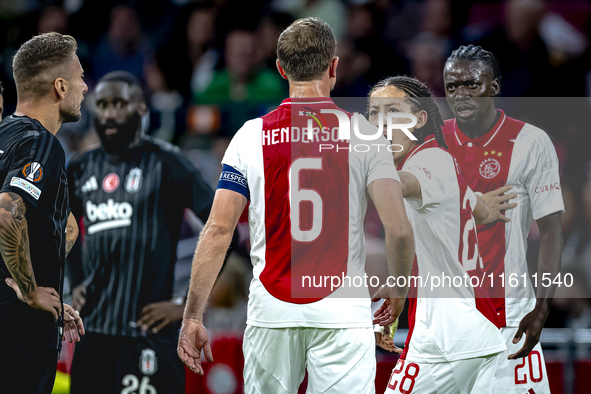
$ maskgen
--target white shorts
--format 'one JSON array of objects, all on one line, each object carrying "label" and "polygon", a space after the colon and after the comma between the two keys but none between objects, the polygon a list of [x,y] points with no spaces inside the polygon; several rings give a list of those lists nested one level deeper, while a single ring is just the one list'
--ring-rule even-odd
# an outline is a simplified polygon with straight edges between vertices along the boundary
[{"label": "white shorts", "polygon": [[346,329],[296,328],[262,328],[248,325],[245,331],[243,347],[245,361],[244,370],[245,394],[281,394],[285,393],[296,394],[304,376],[306,367],[308,371],[308,383],[307,394],[338,393],[375,394],[376,361],[375,356],[375,336],[372,328]]},{"label": "white shorts", "polygon": [[385,394],[471,394],[483,394],[492,393],[492,389],[496,360],[501,353],[492,355],[449,362],[431,363],[419,363],[400,359],[392,373]]},{"label": "white shorts", "polygon": [[505,341],[507,348],[497,360],[495,376],[495,381],[493,393],[512,394],[527,394],[531,388],[533,393],[538,394],[550,394],[549,382],[544,358],[540,343],[536,344],[529,356],[516,360],[508,360],[507,357],[511,354],[515,353],[522,347],[525,340],[525,333],[522,337],[521,341],[517,344],[513,344],[512,341],[518,329],[517,327],[503,327],[501,331],[502,336]]}]

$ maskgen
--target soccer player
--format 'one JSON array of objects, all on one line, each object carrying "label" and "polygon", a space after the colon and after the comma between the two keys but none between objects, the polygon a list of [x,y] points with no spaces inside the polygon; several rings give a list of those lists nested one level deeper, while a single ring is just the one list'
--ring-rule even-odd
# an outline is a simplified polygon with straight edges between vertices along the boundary
[{"label": "soccer player", "polygon": [[[444,150],[446,146],[442,131],[443,121],[427,86],[416,79],[404,76],[389,77],[375,85],[370,92],[369,121],[379,126],[379,114],[402,112],[416,116],[417,124],[408,130],[417,138],[415,142],[400,130],[393,130],[392,141],[398,148],[393,155],[401,181],[406,210],[415,233],[416,259],[413,273],[425,279],[429,276],[440,278],[444,275],[451,278],[465,278],[467,271],[475,271],[479,260],[479,251],[473,215],[485,222],[491,216],[484,202],[471,191],[453,157]],[[491,393],[496,356],[506,348],[498,329],[478,308],[474,290],[469,282],[464,281],[459,285],[454,282],[434,290],[429,288],[429,284],[418,286],[415,298],[410,299],[409,319],[410,331],[402,354],[388,384],[387,393]],[[497,318],[490,307],[492,320]]]},{"label": "soccer player", "polygon": [[77,340],[85,333],[81,319],[71,306],[62,303],[63,268],[65,256],[70,250],[77,236],[78,228],[69,210],[64,150],[55,136],[63,123],[77,121],[80,117],[80,107],[87,89],[83,79],[83,71],[76,55],[77,43],[73,37],[54,33],[48,33],[33,37],[22,45],[13,58],[13,72],[18,95],[16,112],[0,122],[0,177],[2,184],[0,191],[0,279],[0,347],[1,351],[0,380],[0,393],[50,393],[53,387],[62,339]]},{"label": "soccer player", "polygon": [[[322,111],[340,111],[328,95],[336,82],[338,59],[335,55],[336,42],[329,25],[317,18],[304,18],[296,21],[283,32],[278,40],[277,67],[281,75],[289,81],[290,95],[277,109],[262,117],[248,121],[235,135],[222,160],[223,168],[210,217],[202,233],[194,258],[189,294],[178,346],[179,357],[194,371],[202,374],[201,349],[209,361],[213,360],[206,330],[202,318],[207,298],[219,270],[233,230],[248,200],[252,259],[254,276],[250,286],[247,321],[243,344],[245,393],[297,393],[307,367],[308,373],[308,393],[374,393],[375,343],[368,290],[364,288],[358,291],[345,283],[332,288],[318,283],[324,276],[361,278],[364,274],[365,254],[363,226],[368,194],[372,198],[385,228],[387,257],[391,274],[408,276],[414,255],[412,230],[405,213],[397,174],[384,136],[377,136],[384,147],[361,154],[352,149],[359,140],[352,132],[350,141],[338,138],[337,116]],[[387,302],[394,319],[401,313],[408,287],[392,288]],[[313,133],[312,140],[299,133],[305,130]],[[349,116],[342,112],[340,117],[348,120]],[[312,275],[317,286],[310,285]]]},{"label": "soccer player", "polygon": [[1,82],[0,83],[0,121],[2,120],[2,116],[4,111],[4,105],[3,94],[4,88]]},{"label": "soccer player", "polygon": [[176,152],[171,145],[154,140],[142,134],[141,119],[147,110],[140,81],[129,72],[117,71],[103,76],[96,85],[94,124],[101,141],[101,146],[84,154],[69,164],[68,173],[72,211],[84,224],[82,264],[86,279],[73,291],[74,305],[80,306],[88,335],[76,346],[72,369],[72,393],[116,393],[140,387],[161,393],[184,393],[184,366],[178,359],[175,351],[184,301],[173,297],[174,267],[184,210],[188,207],[205,222],[211,208],[213,192],[190,161]]},{"label": "soccer player", "polygon": [[[527,236],[532,224],[532,219],[536,220],[540,231],[539,272],[538,283],[547,276],[554,280],[560,271],[562,246],[561,217],[564,207],[561,190],[557,155],[550,139],[543,130],[507,116],[495,106],[495,98],[501,90],[499,69],[493,54],[477,46],[469,45],[456,49],[447,60],[443,73],[447,102],[456,117],[445,122],[444,132],[450,153],[456,158],[470,187],[476,192],[483,193],[488,206],[517,198],[497,221],[478,227],[479,244],[485,271],[492,276],[489,291],[495,305],[502,328],[501,332],[508,348],[498,360],[495,385],[501,392],[522,393],[530,390],[538,394],[550,392],[543,354],[538,341],[547,316],[554,292],[554,286],[538,288],[537,300],[529,280],[523,285],[523,275],[529,275],[526,259]],[[510,275],[521,277],[518,286],[510,286]],[[511,194],[499,197],[499,194],[510,190]]]}]

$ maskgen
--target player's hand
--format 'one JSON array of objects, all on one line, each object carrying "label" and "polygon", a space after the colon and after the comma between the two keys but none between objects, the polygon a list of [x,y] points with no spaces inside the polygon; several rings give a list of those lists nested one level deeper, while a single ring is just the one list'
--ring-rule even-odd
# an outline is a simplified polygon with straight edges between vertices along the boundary
[{"label": "player's hand", "polygon": [[182,319],[184,310],[184,304],[180,304],[169,301],[162,301],[164,302],[153,303],[146,306],[142,309],[140,318],[137,322],[137,326],[141,327],[142,331],[148,331],[151,327],[151,332],[155,334],[168,324]]},{"label": "player's hand", "polygon": [[388,328],[387,330],[386,328],[385,333],[375,332],[376,345],[385,350],[391,352],[401,355],[403,351],[403,349],[397,347],[394,343],[393,338],[390,336]]},{"label": "player's hand", "polygon": [[80,336],[85,334],[85,332],[82,320],[77,310],[76,310],[71,306],[67,304],[63,304],[64,306],[64,324],[63,328],[64,332],[61,340],[67,340],[71,343],[80,341]]},{"label": "player's hand", "polygon": [[509,203],[508,201],[512,199],[517,198],[517,194],[513,193],[510,194],[500,195],[510,190],[513,187],[510,185],[505,185],[505,186],[489,192],[482,195],[482,198],[486,204],[489,210],[489,214],[486,218],[479,222],[479,224],[487,224],[499,220],[509,223],[510,219],[503,215],[502,211],[513,209],[519,204],[515,203]]},{"label": "player's hand", "polygon": [[512,342],[515,344],[519,343],[524,333],[526,336],[524,343],[521,349],[517,352],[508,356],[508,359],[512,359],[514,360],[528,356],[536,344],[538,343],[545,320],[546,313],[535,308],[535,309],[523,317],[520,323],[516,334]]},{"label": "player's hand", "polygon": [[203,376],[204,372],[201,363],[201,350],[203,349],[205,359],[210,362],[214,361],[206,329],[201,322],[193,319],[184,319],[181,328],[179,336],[179,341],[177,349],[177,353],[179,357],[189,369],[198,374]]},{"label": "player's hand", "polygon": [[61,314],[61,303],[59,295],[55,289],[47,287],[37,287],[31,292],[25,296],[21,293],[20,289],[14,280],[10,278],[6,278],[5,282],[9,286],[16,292],[16,294],[20,301],[24,302],[35,309],[44,310],[52,314],[56,322]]},{"label": "player's hand", "polygon": [[86,295],[87,289],[85,285],[81,284],[73,289],[72,292],[72,306],[75,310],[80,311],[85,304],[86,300]]},{"label": "player's hand", "polygon": [[404,307],[406,296],[403,297],[396,294],[396,290],[392,289],[387,286],[382,286],[377,292],[372,299],[372,301],[377,301],[382,298],[384,299],[383,304],[378,308],[374,314],[373,324],[378,324],[381,326],[385,326],[394,323],[401,313]]}]

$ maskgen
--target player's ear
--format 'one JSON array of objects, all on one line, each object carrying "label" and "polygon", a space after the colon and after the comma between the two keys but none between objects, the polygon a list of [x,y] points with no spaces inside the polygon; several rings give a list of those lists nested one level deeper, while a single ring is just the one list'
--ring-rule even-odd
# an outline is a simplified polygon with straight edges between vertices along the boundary
[{"label": "player's ear", "polygon": [[138,107],[138,111],[141,117],[145,116],[148,112],[148,109],[146,103],[143,101],[141,101]]},{"label": "player's ear", "polygon": [[428,115],[426,111],[424,110],[422,110],[416,115],[417,119],[417,124],[415,125],[415,129],[419,129],[426,125],[428,119]]},{"label": "player's ear", "polygon": [[336,78],[336,70],[338,65],[339,59],[338,55],[337,57],[336,55],[331,61],[329,68],[329,78]]},{"label": "player's ear", "polygon": [[283,78],[287,80],[288,78],[285,72],[281,66],[278,58],[276,61],[276,66],[278,71]]},{"label": "player's ear", "polygon": [[56,78],[54,81],[53,86],[56,96],[56,98],[60,101],[64,99],[65,97],[66,92],[67,88],[66,86],[66,82],[64,78]]},{"label": "player's ear", "polygon": [[500,80],[497,78],[496,78],[492,81],[493,95],[496,96],[500,94]]}]

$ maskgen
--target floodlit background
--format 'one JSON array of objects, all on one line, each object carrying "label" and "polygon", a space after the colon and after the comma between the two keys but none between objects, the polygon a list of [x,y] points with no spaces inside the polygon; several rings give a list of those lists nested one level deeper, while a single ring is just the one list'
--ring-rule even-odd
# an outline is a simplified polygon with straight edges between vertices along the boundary
[{"label": "floodlit background", "polygon": [[[107,0],[0,0],[0,80],[4,85],[5,115],[11,114],[17,102],[10,61],[17,48],[35,33],[53,31],[72,35],[78,40],[80,57],[90,90],[86,97],[81,122],[65,125],[58,135],[69,159],[98,141],[91,122],[93,85],[102,75],[114,70],[127,70],[142,78],[149,99],[150,115],[144,124],[149,134],[180,146],[214,187],[220,172],[220,160],[229,141],[245,120],[265,114],[288,95],[288,85],[275,70],[276,41],[282,30],[298,17],[317,16],[329,23],[338,39],[337,54],[340,58],[335,97],[366,97],[369,87],[385,76],[409,74],[426,83],[439,98],[443,96],[442,66],[452,50],[463,44],[477,44],[494,53],[501,69],[501,96],[522,98],[527,105],[506,110],[509,115],[534,123],[550,134],[559,156],[565,202],[563,267],[575,276],[575,285],[555,301],[542,338],[553,393],[584,393],[591,384],[591,302],[588,297],[591,286],[591,125],[589,94],[591,90],[591,50],[589,46],[591,3],[584,1],[512,0],[508,1],[394,0],[328,0],[222,1],[154,0],[119,1]],[[217,363],[209,366],[205,379],[189,378],[187,389],[219,394],[241,392],[241,333],[245,326],[250,264],[245,258],[234,253],[213,292],[205,323],[212,330]],[[195,226],[184,225],[184,239],[179,246],[178,293],[184,292],[197,235]],[[368,250],[378,254],[382,227],[370,213],[367,220]],[[397,357],[378,352],[378,391],[384,386]],[[538,237],[535,225],[530,234],[529,260],[536,262]],[[247,247],[248,227],[244,221],[239,225],[243,241]],[[404,320],[396,339],[399,346],[404,340]],[[64,352],[63,372],[68,370],[69,352]],[[550,97],[538,105],[537,97]],[[443,100],[442,110],[449,116]]]}]

